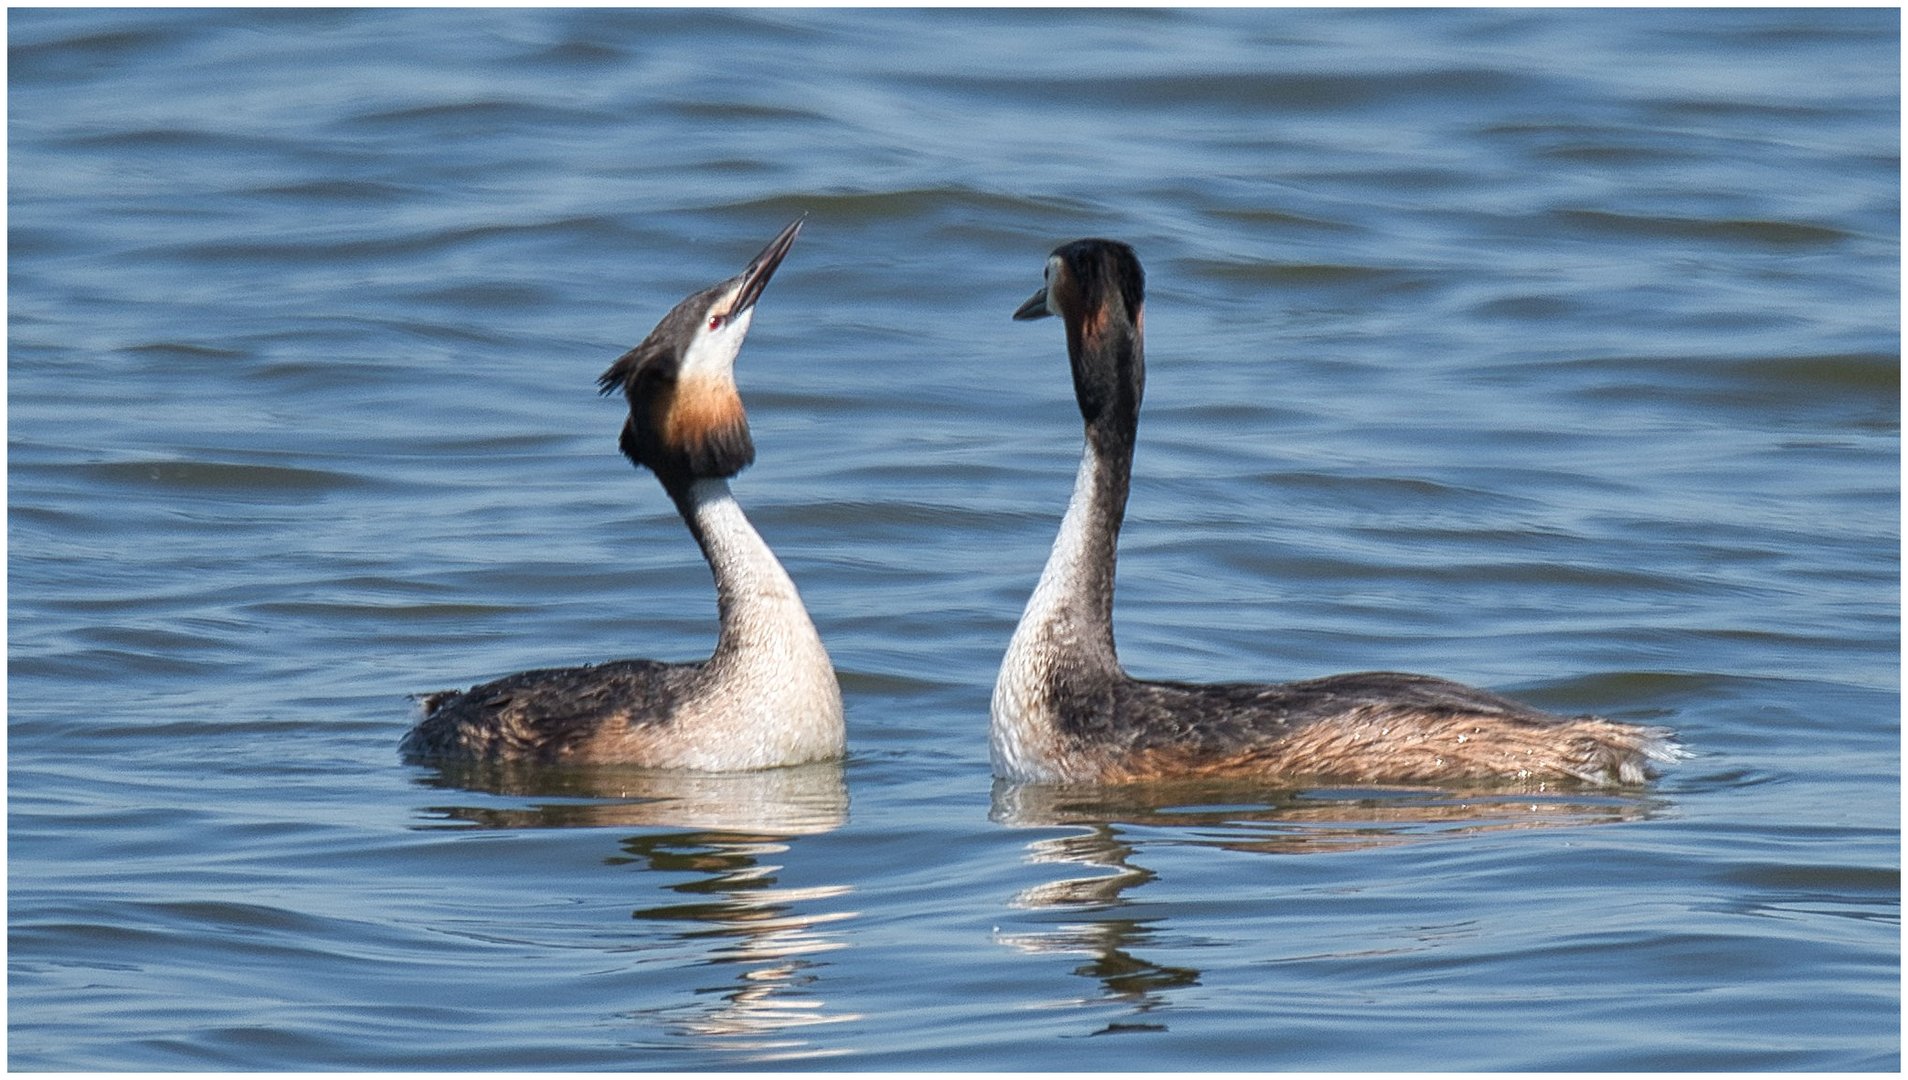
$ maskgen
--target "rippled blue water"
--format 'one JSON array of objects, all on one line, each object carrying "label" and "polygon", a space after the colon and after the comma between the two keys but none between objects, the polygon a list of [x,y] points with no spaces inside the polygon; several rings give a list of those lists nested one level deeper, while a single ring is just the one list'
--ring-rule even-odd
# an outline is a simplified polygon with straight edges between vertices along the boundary
[{"label": "rippled blue water", "polygon": [[[9,21],[9,1064],[17,1068],[1020,1068],[1895,1069],[1899,1062],[1899,16],[1893,11],[14,11]],[[1053,536],[1080,446],[1057,326],[1009,322],[1055,242],[1097,233],[1133,242],[1150,270],[1148,403],[1121,566],[1120,645],[1136,675],[1221,680],[1403,667],[1495,687],[1548,707],[1675,726],[1696,753],[1647,791],[1607,793],[1155,787],[1111,792],[994,786],[985,755],[992,671]],[[621,404],[595,397],[591,380],[679,297],[730,273],[799,212],[809,225],[769,292],[739,370],[761,457],[736,490],[801,587],[842,674],[853,756],[843,765],[742,777],[441,772],[397,760],[412,694],[530,667],[633,655],[692,659],[714,638],[708,573],[659,490],[614,451]]]}]

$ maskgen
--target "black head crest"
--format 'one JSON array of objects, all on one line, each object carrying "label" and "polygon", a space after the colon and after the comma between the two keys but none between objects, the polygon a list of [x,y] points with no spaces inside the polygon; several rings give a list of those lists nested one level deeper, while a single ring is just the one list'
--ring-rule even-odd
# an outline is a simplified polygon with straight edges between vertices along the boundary
[{"label": "black head crest", "polygon": [[620,357],[597,379],[599,393],[605,396],[621,391],[633,399],[643,388],[658,382],[673,382],[678,362],[673,352],[657,343],[653,336]]},{"label": "black head crest", "polygon": [[1072,296],[1062,299],[1061,303],[1072,307],[1084,317],[1091,318],[1091,313],[1108,309],[1116,298],[1127,319],[1137,322],[1144,307],[1144,271],[1132,247],[1124,242],[1097,238],[1086,238],[1061,245],[1052,252],[1065,266]]},{"label": "black head crest", "polygon": [[682,487],[697,478],[728,478],[754,462],[754,449],[745,414],[732,378],[727,375],[691,377],[682,372],[682,342],[693,340],[704,311],[723,290],[720,286],[687,299],[669,314],[643,342],[617,359],[598,379],[599,391],[606,395],[622,390],[630,410],[619,439],[619,447],[634,464],[653,470],[667,487]]},{"label": "black head crest", "polygon": [[678,495],[693,479],[731,477],[754,461],[754,449],[745,413],[734,383],[732,365],[746,335],[757,300],[799,234],[803,218],[787,225],[737,276],[684,298],[660,321],[643,342],[617,359],[596,381],[604,395],[623,390],[630,410],[620,438],[621,449],[635,464],[654,470],[666,486]]},{"label": "black head crest", "polygon": [[1143,331],[1144,272],[1132,248],[1123,242],[1089,237],[1061,245],[1051,253],[1045,286],[1017,312],[1015,318],[1036,318],[1051,311],[1060,314],[1065,325],[1076,398],[1090,428],[1109,423],[1112,430],[1130,432],[1136,424],[1144,388]]}]

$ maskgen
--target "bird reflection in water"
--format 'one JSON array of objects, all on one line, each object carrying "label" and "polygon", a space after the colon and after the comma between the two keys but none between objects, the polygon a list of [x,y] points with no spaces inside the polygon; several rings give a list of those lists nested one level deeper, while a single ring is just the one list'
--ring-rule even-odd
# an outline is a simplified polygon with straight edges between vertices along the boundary
[{"label": "bird reflection in water", "polygon": [[817,902],[836,901],[854,891],[846,884],[783,888],[777,875],[798,851],[799,838],[833,831],[847,821],[848,799],[842,766],[831,762],[798,767],[725,774],[600,767],[558,769],[518,764],[445,765],[426,784],[538,801],[525,805],[433,807],[433,812],[466,827],[497,829],[614,827],[644,830],[623,838],[608,863],[687,879],[665,887],[686,900],[634,910],[632,919],[674,927],[674,939],[702,951],[699,966],[741,970],[722,985],[696,988],[698,1002],[635,1013],[659,1019],[681,1033],[762,1060],[807,1058],[827,1053],[801,1038],[803,1028],[860,1019],[857,1015],[831,1013],[817,991],[818,973],[827,965],[812,958],[849,944],[831,925],[855,917],[857,911],[812,909]]},{"label": "bird reflection in water", "polygon": [[1504,830],[1574,827],[1643,819],[1662,807],[1663,799],[1603,792],[1503,787],[1475,790],[1428,788],[1266,790],[1264,786],[1218,781],[1185,781],[1113,786],[1020,784],[996,781],[990,819],[1012,827],[1079,829],[1075,834],[1036,838],[1026,846],[1027,862],[1092,868],[1096,873],[1059,878],[1018,892],[1008,903],[1019,910],[1073,912],[1083,917],[1048,929],[995,935],[999,943],[1031,955],[1083,954],[1093,958],[1073,973],[1099,982],[1098,996],[1068,1001],[1066,1005],[1120,1004],[1127,1016],[1092,1033],[1098,1035],[1167,1030],[1162,1011],[1174,990],[1199,984],[1199,969],[1152,962],[1137,954],[1171,928],[1165,916],[1136,917],[1128,893],[1159,876],[1139,861],[1151,843],[1277,855],[1319,854],[1431,841]]}]

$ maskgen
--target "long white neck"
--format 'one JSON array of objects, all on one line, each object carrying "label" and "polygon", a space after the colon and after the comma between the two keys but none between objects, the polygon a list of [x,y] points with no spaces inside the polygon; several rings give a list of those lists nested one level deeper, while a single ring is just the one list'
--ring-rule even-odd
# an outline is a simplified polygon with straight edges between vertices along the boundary
[{"label": "long white neck", "polygon": [[778,559],[749,521],[724,479],[699,479],[692,482],[687,501],[693,529],[712,570],[716,585],[721,632],[716,653],[745,653],[768,643],[812,643],[816,652],[822,651],[819,639],[796,588]]},{"label": "long white neck", "polygon": [[1117,543],[1130,476],[1130,449],[1108,451],[1090,433],[1068,507],[1048,559],[1005,653],[991,703],[990,750],[996,775],[1021,780],[1055,779],[1050,770],[1056,737],[1057,694],[1063,688],[1124,677],[1114,647],[1112,612]]},{"label": "long white neck", "polygon": [[[747,518],[723,479],[696,479],[679,502],[710,565],[716,583],[720,632],[715,652],[706,666],[704,711],[716,725],[748,727],[746,738],[762,743],[764,756],[778,761],[818,759],[838,755],[842,747],[842,710],[838,682],[828,655],[791,578]],[[793,756],[786,744],[799,744],[806,756]]]},{"label": "long white neck", "polygon": [[1080,661],[1114,664],[1112,613],[1118,535],[1124,508],[1125,483],[1107,475],[1113,467],[1089,441],[1081,460],[1071,498],[1043,572],[1025,608],[1013,644],[1031,645],[1044,639],[1050,648],[1062,648]]}]

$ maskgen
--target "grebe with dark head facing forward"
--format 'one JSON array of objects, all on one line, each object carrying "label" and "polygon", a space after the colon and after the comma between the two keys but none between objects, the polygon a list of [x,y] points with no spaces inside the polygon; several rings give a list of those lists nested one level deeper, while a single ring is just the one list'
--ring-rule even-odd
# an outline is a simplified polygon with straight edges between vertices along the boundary
[{"label": "grebe with dark head facing forward", "polygon": [[1197,684],[1133,679],[1120,666],[1113,640],[1112,615],[1117,540],[1127,500],[1144,379],[1143,338],[1144,273],[1130,245],[1086,238],[1058,247],[1047,261],[1045,285],[1013,315],[1018,321],[1057,315],[1063,321],[1076,396],[1085,424],[1085,448],[1072,495],[1051,553],[1006,651],[991,701],[990,750],[995,773],[1024,782],[1124,782],[1179,777],[1319,778],[1357,782],[1576,781],[1600,785],[1636,784],[1651,776],[1650,763],[1674,760],[1681,753],[1669,731],[1593,717],[1552,715],[1493,693],[1434,677],[1390,672],[1355,673],[1287,683]]},{"label": "grebe with dark head facing forward", "polygon": [[619,445],[632,462],[654,472],[700,546],[716,581],[720,634],[712,657],[692,664],[627,659],[582,667],[527,671],[470,688],[424,696],[424,717],[403,741],[402,750],[410,758],[616,764],[723,771],[776,767],[837,758],[844,750],[843,710],[835,671],[793,583],[732,496],[727,481],[754,460],[754,450],[732,367],[749,329],[757,300],[802,227],[799,219],[784,229],[738,276],[696,293],[676,305],[641,343],[614,362],[598,382],[603,393],[623,392],[629,408]]}]

